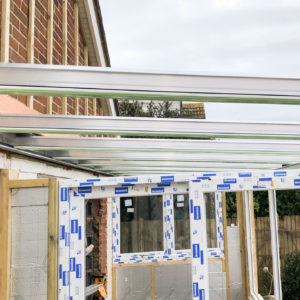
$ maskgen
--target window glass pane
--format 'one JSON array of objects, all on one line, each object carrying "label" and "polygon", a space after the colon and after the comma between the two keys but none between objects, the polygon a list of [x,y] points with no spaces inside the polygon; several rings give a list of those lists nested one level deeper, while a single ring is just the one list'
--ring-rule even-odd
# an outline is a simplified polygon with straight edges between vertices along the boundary
[{"label": "window glass pane", "polygon": [[282,190],[280,191],[276,191],[278,220],[278,229],[280,252],[280,261],[282,285],[283,299],[300,299],[300,190]]},{"label": "window glass pane", "polygon": [[189,199],[188,194],[179,194],[177,195],[173,195],[174,207],[174,211],[175,243],[175,250],[190,249],[190,233],[189,210]]},{"label": "window glass pane", "polygon": [[[190,233],[189,210],[189,198],[188,194],[179,194],[177,195],[173,195],[174,207],[174,215],[175,237],[175,249],[178,250],[186,249],[190,249]],[[206,219],[207,233],[207,238],[208,248],[217,248],[217,232],[216,228],[215,207],[215,197],[214,193],[208,193],[204,195],[206,204],[206,213],[207,221]]]},{"label": "window glass pane", "polygon": [[[300,204],[300,190],[276,190],[277,214],[278,233],[280,256],[281,277],[283,300],[299,299],[300,291]],[[257,268],[259,293],[264,296],[274,293],[272,249],[270,225],[268,192],[254,192],[255,227],[256,241]]]},{"label": "window glass pane", "polygon": [[163,204],[162,195],[156,196],[128,197],[120,198],[121,218],[120,228],[121,232],[121,253],[151,252],[152,251],[163,251]]},{"label": "window glass pane", "polygon": [[273,286],[273,278],[272,280],[273,272],[272,252],[271,239],[269,211],[268,191],[255,191],[253,194],[253,201],[255,220],[254,219],[255,231],[255,236],[253,236],[253,240],[255,237],[256,247],[256,258],[255,256],[257,267],[258,293],[263,296],[274,295]]},{"label": "window glass pane", "polygon": [[215,202],[215,194],[213,193],[205,193],[204,195],[206,206],[206,217],[207,243],[207,247],[210,248],[216,248],[217,246],[217,228],[216,223]]}]

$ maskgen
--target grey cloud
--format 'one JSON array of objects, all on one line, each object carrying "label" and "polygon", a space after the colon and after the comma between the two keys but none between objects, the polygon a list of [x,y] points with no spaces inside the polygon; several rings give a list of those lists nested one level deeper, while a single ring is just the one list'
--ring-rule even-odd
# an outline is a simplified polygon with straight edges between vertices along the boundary
[{"label": "grey cloud", "polygon": [[[300,1],[288,0],[186,0],[100,0],[111,58],[113,67],[124,68],[151,69],[181,71],[191,71],[200,73],[211,72],[218,73],[271,75],[276,76],[300,76]],[[250,117],[256,119],[289,118],[299,121],[300,108],[288,106],[287,107],[275,106],[270,107],[252,105],[246,109],[244,105],[231,105],[207,104],[208,118],[221,118],[225,113],[233,119],[244,114],[244,111],[253,110]]]}]

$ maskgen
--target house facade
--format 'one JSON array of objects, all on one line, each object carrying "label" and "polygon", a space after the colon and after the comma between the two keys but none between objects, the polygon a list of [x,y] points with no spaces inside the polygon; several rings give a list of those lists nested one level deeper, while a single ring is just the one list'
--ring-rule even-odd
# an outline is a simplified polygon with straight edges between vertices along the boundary
[{"label": "house facade", "polygon": [[[0,18],[1,22],[0,35],[1,44],[0,51],[0,63],[65,65],[79,66],[93,66],[110,67],[110,61],[102,19],[101,12],[98,1],[76,0],[0,0]],[[14,96],[0,95],[0,113],[23,114],[51,114],[97,116],[115,116],[118,108],[112,99],[57,97],[15,95]],[[62,179],[100,177],[106,174],[96,173],[88,169],[48,159],[44,156],[31,155],[8,146],[10,144],[5,135],[0,136],[0,171],[7,170],[11,179],[26,180],[34,180],[45,179],[54,177]],[[90,242],[94,244],[94,250],[90,257],[88,275],[107,273],[107,212],[108,206],[106,201],[93,201],[93,217],[87,227],[94,228],[88,237]],[[0,299],[7,299],[8,294],[12,297],[16,296],[15,292],[12,287],[4,289],[4,283],[0,288]],[[4,228],[0,228],[1,239],[5,235]],[[11,223],[18,222],[12,218]]]}]

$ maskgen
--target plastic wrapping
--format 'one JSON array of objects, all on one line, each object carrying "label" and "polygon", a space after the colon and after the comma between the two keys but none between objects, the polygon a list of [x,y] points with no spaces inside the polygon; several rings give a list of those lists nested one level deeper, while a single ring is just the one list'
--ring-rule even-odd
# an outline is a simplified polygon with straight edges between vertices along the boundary
[{"label": "plastic wrapping", "polygon": [[152,300],[151,281],[151,266],[131,266],[129,267],[122,267],[116,268],[116,299],[121,300]]},{"label": "plastic wrapping", "polygon": [[22,188],[12,190],[12,251],[11,274],[11,284],[10,299],[35,300],[40,300],[47,299],[47,260],[48,220],[48,188]]}]

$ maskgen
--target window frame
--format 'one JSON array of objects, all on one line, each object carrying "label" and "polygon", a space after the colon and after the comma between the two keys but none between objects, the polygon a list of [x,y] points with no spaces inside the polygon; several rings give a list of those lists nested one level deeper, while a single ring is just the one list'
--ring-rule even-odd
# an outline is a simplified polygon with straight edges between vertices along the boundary
[{"label": "window frame", "polygon": [[[152,262],[174,260],[187,260],[192,258],[192,253],[191,249],[187,249],[175,250],[175,233],[174,210],[174,200],[173,195],[177,194],[189,194],[189,190],[183,191],[185,192],[180,191],[176,183],[170,183],[170,187],[175,191],[172,193],[168,192],[155,194],[156,195],[161,195],[163,199],[163,244],[164,246],[163,251],[135,252],[131,253],[121,253],[121,236],[120,232],[121,220],[120,197],[112,197],[113,206],[112,207],[112,213],[116,216],[113,220],[113,242],[112,240],[113,248],[113,264],[126,264],[148,262]],[[209,258],[224,258],[224,245],[222,207],[222,192],[215,192],[215,208],[217,240],[217,248],[207,248],[207,253]],[[140,194],[137,196],[149,196],[149,194]],[[125,197],[131,197],[131,193],[127,193]]]}]

